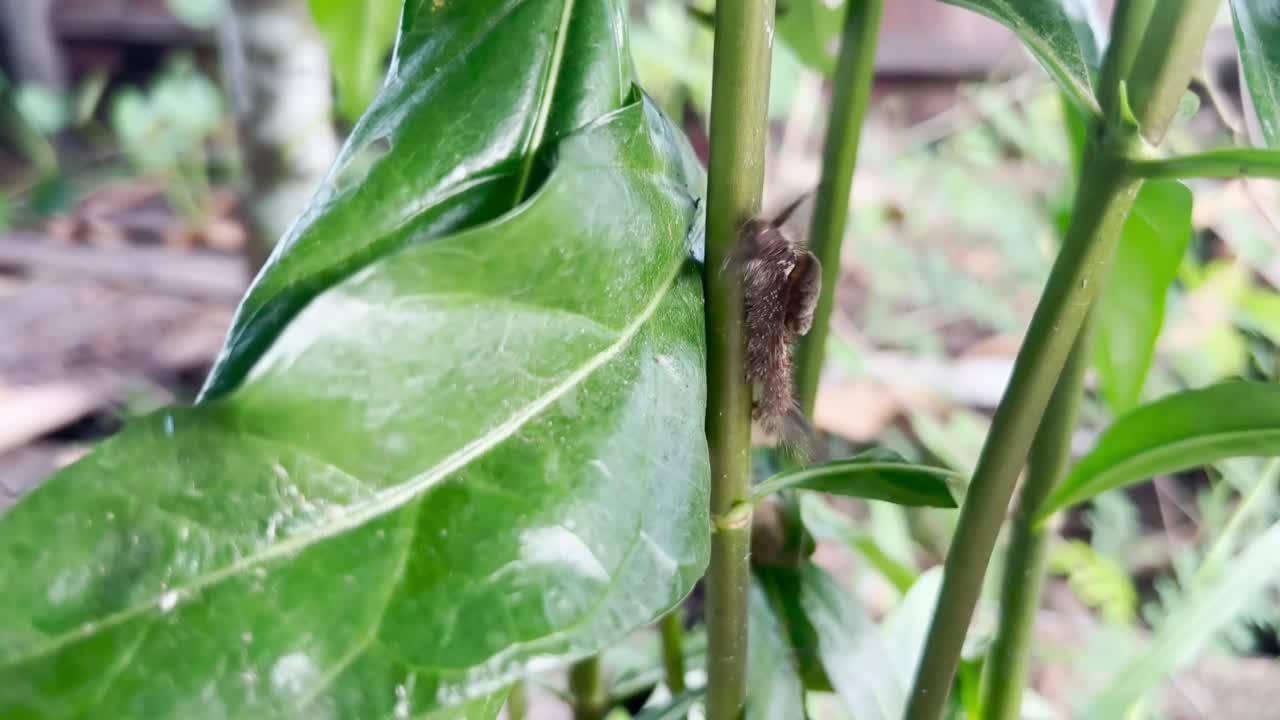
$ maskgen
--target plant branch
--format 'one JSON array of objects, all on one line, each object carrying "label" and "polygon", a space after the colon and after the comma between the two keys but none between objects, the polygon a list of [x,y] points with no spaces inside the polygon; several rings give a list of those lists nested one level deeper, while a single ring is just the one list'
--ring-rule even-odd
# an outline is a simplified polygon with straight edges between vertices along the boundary
[{"label": "plant branch", "polygon": [[1148,24],[1158,0],[1119,0],[1113,12],[1111,27],[1111,38],[1102,69],[1099,94],[1100,106],[1115,111],[1120,108],[1119,90],[1121,82],[1127,82]]},{"label": "plant branch", "polygon": [[686,672],[684,658],[682,614],[681,607],[677,606],[660,621],[660,628],[666,684],[672,695],[679,695],[686,691],[685,676]]},{"label": "plant branch", "polygon": [[1123,72],[1127,54],[1139,35],[1143,38],[1130,73],[1132,84],[1127,97],[1118,90],[1100,118],[1094,118],[1075,199],[1071,225],[1015,361],[1013,372],[982,450],[946,558],[943,581],[906,712],[906,720],[935,720],[942,715],[988,563],[1019,473],[1101,282],[1106,276],[1115,245],[1142,181],[1128,174],[1129,159],[1141,149],[1141,141],[1128,118],[1130,110],[1148,141],[1162,139],[1201,52],[1218,0],[1163,0],[1151,12],[1149,28],[1139,31],[1140,10],[1128,6],[1117,20],[1122,31],[1104,61],[1113,78]]},{"label": "plant branch", "polygon": [[822,285],[811,330],[800,341],[796,349],[797,393],[801,408],[809,418],[813,414],[824,356],[835,290],[840,274],[841,247],[847,224],[852,183],[858,155],[862,126],[869,103],[874,76],[874,61],[883,0],[850,0],[847,4],[845,21],[835,77],[831,113],[825,139],[822,176],[818,190],[810,234],[810,247],[823,265]]},{"label": "plant branch", "polygon": [[569,687],[573,698],[574,720],[603,720],[609,704],[607,689],[604,682],[599,655],[592,655],[572,665],[569,671]]},{"label": "plant branch", "polygon": [[715,17],[706,246],[704,273],[707,321],[707,364],[708,402],[706,427],[711,461],[711,561],[707,578],[708,658],[708,720],[737,720],[745,705],[751,507],[747,502],[750,488],[750,423],[751,389],[745,380],[742,281],[733,263],[740,224],[759,213],[762,195],[770,68],[775,5],[774,0],[743,0],[719,4]]},{"label": "plant branch", "polygon": [[1221,178],[1240,178],[1255,177],[1280,178],[1280,151],[1246,148],[1231,148],[1168,158],[1134,160],[1130,170],[1135,176],[1147,179],[1178,179],[1194,177]]},{"label": "plant branch", "polygon": [[1055,387],[1046,412],[1031,447],[1026,474],[1011,522],[1008,551],[1001,591],[1000,622],[983,671],[983,720],[1017,720],[1021,718],[1022,695],[1029,663],[1029,653],[1053,527],[1036,523],[1037,512],[1052,490],[1064,475],[1070,459],[1070,445],[1090,354],[1091,324],[1086,320]]}]

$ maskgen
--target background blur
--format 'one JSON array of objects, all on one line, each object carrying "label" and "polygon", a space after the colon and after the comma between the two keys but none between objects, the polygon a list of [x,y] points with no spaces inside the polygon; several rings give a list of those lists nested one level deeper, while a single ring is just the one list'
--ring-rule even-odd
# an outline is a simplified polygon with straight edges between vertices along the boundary
[{"label": "background blur", "polygon": [[[134,415],[194,396],[254,270],[318,183],[343,137],[378,88],[394,33],[398,1],[284,0],[0,0],[0,471],[0,512],[51,471],[75,459]],[[865,128],[817,424],[846,449],[874,443],[967,472],[971,469],[1057,245],[1057,218],[1069,200],[1069,155],[1061,104],[1051,83],[1005,31],[982,17],[928,0],[894,0],[885,11],[873,108]],[[1221,534],[1228,512],[1269,466],[1247,459],[1109,494],[1069,518],[1053,551],[1031,703],[1038,717],[1056,717],[1080,689],[1097,685],[1124,655],[1114,649],[1142,641],[1179,602],[1187,574]],[[1280,340],[1280,185],[1262,181],[1194,182],[1196,231],[1178,274],[1145,396],[1229,377],[1275,378]],[[1175,718],[1253,718],[1280,705],[1280,606],[1273,594],[1168,686],[1153,716]],[[777,208],[816,186],[828,105],[829,38],[782,18],[775,51],[766,203]],[[805,508],[824,531],[818,559],[848,579],[875,613],[894,607],[898,593],[862,560],[868,542],[913,573],[940,562],[953,515],[850,502]],[[677,0],[633,0],[632,50],[643,86],[679,121],[705,160],[712,38],[699,14]],[[1181,151],[1221,146],[1248,136],[1229,21],[1224,15],[1169,145]],[[1076,446],[1082,452],[1113,415],[1104,398],[1089,397]],[[1266,510],[1250,534],[1280,518],[1274,481]],[[807,207],[792,224],[803,233]]]}]

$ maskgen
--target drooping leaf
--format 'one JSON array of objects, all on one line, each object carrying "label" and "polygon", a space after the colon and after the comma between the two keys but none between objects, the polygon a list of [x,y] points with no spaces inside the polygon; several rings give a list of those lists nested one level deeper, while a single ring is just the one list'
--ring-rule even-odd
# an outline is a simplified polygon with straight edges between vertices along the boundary
[{"label": "drooping leaf", "polygon": [[1217,633],[1235,619],[1260,593],[1280,580],[1280,564],[1275,560],[1280,553],[1280,524],[1275,524],[1253,540],[1233,561],[1220,567],[1218,572],[1199,578],[1181,607],[1163,621],[1149,644],[1135,655],[1090,704],[1089,709],[1081,717],[1123,717],[1130,707],[1169,674],[1185,664]]},{"label": "drooping leaf", "polygon": [[1042,519],[1066,507],[1086,500],[1105,491],[1145,480],[1159,474],[1173,472],[1233,457],[1280,455],[1280,384],[1234,381],[1204,388],[1177,393],[1140,407],[1116,420],[1099,438],[1095,447],[1076,464],[1066,479],[1047,500],[1040,514]]},{"label": "drooping leaf", "polygon": [[895,720],[901,717],[906,704],[906,686],[900,682],[878,628],[858,602],[842,589],[830,575],[812,564],[803,569],[801,603],[818,636],[821,660],[832,685],[850,714],[859,720]]},{"label": "drooping leaf", "polygon": [[312,16],[328,47],[337,89],[339,113],[351,122],[360,117],[377,93],[386,71],[386,60],[395,42],[398,23],[405,0],[364,0],[358,3],[347,0],[308,0]]},{"label": "drooping leaf", "polygon": [[1264,140],[1270,147],[1280,147],[1280,0],[1231,0],[1230,4],[1234,21],[1238,46],[1245,79]]},{"label": "drooping leaf", "polygon": [[290,320],[321,292],[396,250],[500,217],[532,191],[548,160],[537,151],[625,104],[632,90],[625,35],[616,34],[626,24],[618,2],[586,3],[569,0],[474,0],[437,4],[429,0],[409,0],[396,53],[385,87],[351,134],[325,184],[280,243],[241,303],[225,346],[205,384],[204,397],[216,397],[235,387]]},{"label": "drooping leaf", "polygon": [[831,76],[835,69],[840,35],[846,11],[846,2],[831,3],[824,0],[785,0],[778,3],[778,12],[776,30],[779,37],[803,63],[827,76]]},{"label": "drooping leaf", "polygon": [[[248,297],[208,400],[143,418],[0,516],[0,717],[336,718],[457,716],[522,674],[597,651],[666,611],[687,593],[706,565],[708,540],[701,292],[688,256],[700,230],[690,152],[656,110],[629,88],[622,2],[565,4],[554,0],[492,3],[490,14],[413,4],[393,84],[358,128],[343,164],[384,136],[389,150],[348,187],[341,166]],[[509,91],[563,44],[557,82]],[[525,192],[491,193],[494,178],[519,177],[537,149],[542,168]],[[490,60],[500,68],[482,94],[454,85],[457,66],[485,74]],[[502,58],[503,35],[539,41],[514,64]],[[417,132],[466,120],[462,140]],[[465,200],[453,206],[416,193],[422,189]]]},{"label": "drooping leaf", "polygon": [[874,449],[846,459],[786,470],[757,485],[753,490],[753,498],[759,500],[782,490],[801,489],[890,502],[901,505],[955,508],[957,504],[951,486],[960,480],[959,474],[947,469],[910,463],[895,452],[885,449]]},{"label": "drooping leaf", "polygon": [[1137,403],[1151,365],[1157,340],[1164,321],[1166,299],[1191,237],[1192,193],[1177,181],[1153,181],[1144,184],[1124,225],[1111,270],[1104,284],[1095,320],[1094,366],[1098,372],[1101,393],[1114,413],[1119,414],[1132,409]]},{"label": "drooping leaf", "polygon": [[1096,76],[1100,67],[1102,45],[1096,12],[1089,0],[942,0],[947,3],[975,11],[992,18],[1011,29],[1077,107],[1096,114],[1098,107],[1095,92]]},{"label": "drooping leaf", "polygon": [[805,720],[804,707],[804,690],[795,656],[791,649],[783,624],[777,616],[758,580],[753,580],[750,592],[747,683],[748,691],[745,720]]}]

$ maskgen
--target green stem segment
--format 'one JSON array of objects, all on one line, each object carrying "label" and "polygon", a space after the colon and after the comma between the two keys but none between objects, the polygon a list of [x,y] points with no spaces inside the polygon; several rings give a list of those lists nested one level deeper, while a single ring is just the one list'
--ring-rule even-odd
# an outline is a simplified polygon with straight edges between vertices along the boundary
[{"label": "green stem segment", "polygon": [[608,690],[604,682],[599,655],[593,655],[578,662],[571,666],[569,672],[569,688],[574,700],[574,720],[603,720],[609,708]]},{"label": "green stem segment", "polygon": [[1083,389],[1085,371],[1089,364],[1090,327],[1087,321],[1068,358],[1031,447],[1026,474],[1012,519],[1007,558],[1001,592],[1000,622],[983,671],[983,720],[1020,720],[1023,689],[1028,669],[1030,648],[1052,532],[1051,526],[1036,524],[1037,514],[1045,499],[1064,475],[1070,459],[1071,438]]},{"label": "green stem segment", "polygon": [[[1105,119],[1095,118],[1075,201],[1071,226],[1032,319],[975,470],[945,562],[944,578],[905,716],[907,720],[935,720],[942,715],[988,563],[1019,472],[1025,461],[1050,399],[1102,280],[1141,182],[1129,175],[1130,158],[1140,153],[1141,140],[1114,105],[1103,109]],[[1127,82],[1131,108],[1144,137],[1153,141],[1163,137],[1201,51],[1218,4],[1217,0],[1163,0],[1151,9],[1150,26],[1142,32],[1139,14],[1121,7],[1116,21],[1134,23],[1123,29],[1109,53],[1125,52],[1141,39]],[[1125,61],[1109,57],[1103,66],[1118,67],[1109,74],[1123,73]]]},{"label": "green stem segment", "polygon": [[711,720],[738,720],[745,704],[751,510],[747,502],[750,488],[750,430],[751,389],[745,380],[745,345],[742,326],[743,305],[741,279],[731,260],[736,253],[740,223],[760,213],[763,184],[768,101],[775,6],[774,0],[739,0],[718,5],[716,14],[708,187],[706,259],[704,265],[704,290],[706,301],[708,406],[706,426],[711,465],[711,560],[707,578],[708,658],[707,717]]},{"label": "green stem segment", "polygon": [[685,678],[686,672],[684,658],[682,612],[678,605],[662,619],[660,625],[663,659],[665,671],[666,683],[672,695],[680,695],[687,689]]},{"label": "green stem segment", "polygon": [[798,400],[806,416],[812,417],[818,389],[834,296],[840,273],[841,246],[846,229],[853,178],[857,160],[862,127],[871,96],[878,31],[883,8],[883,0],[848,0],[839,58],[835,76],[830,119],[825,140],[821,182],[818,188],[809,240],[811,249],[823,265],[822,285],[811,331],[799,341],[796,351],[796,376]]}]

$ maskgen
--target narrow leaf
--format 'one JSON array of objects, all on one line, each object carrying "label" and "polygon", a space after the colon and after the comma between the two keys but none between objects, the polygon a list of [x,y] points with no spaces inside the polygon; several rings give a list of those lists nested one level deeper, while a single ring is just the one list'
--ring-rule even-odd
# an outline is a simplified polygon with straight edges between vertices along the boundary
[{"label": "narrow leaf", "polygon": [[990,17],[1012,30],[1076,106],[1089,112],[1096,113],[1098,109],[1094,85],[1101,62],[1101,47],[1096,12],[1089,0],[943,0],[949,4],[969,9]]},{"label": "narrow leaf", "polygon": [[[900,592],[905,594],[917,580],[917,574],[914,568],[896,557],[882,543],[882,538],[878,537],[872,528],[864,528],[842,513],[829,506],[820,495],[802,495],[800,499],[802,517],[806,528],[819,540],[832,540],[846,543],[859,552],[871,567],[877,571]],[[895,509],[885,506],[889,510]]]},{"label": "narrow leaf", "polygon": [[748,693],[745,720],[805,720],[804,707],[804,689],[799,673],[796,657],[790,645],[784,625],[771,606],[760,581],[753,578],[750,594],[748,649]]},{"label": "narrow leaf", "polygon": [[1235,25],[1238,46],[1245,79],[1265,143],[1272,147],[1280,147],[1280,0],[1231,0],[1230,4]]},{"label": "narrow leaf", "polygon": [[386,69],[386,62],[393,45],[404,0],[364,0],[358,3],[347,0],[308,0],[312,15],[329,49],[337,90],[339,111],[344,118],[353,122],[366,110],[377,93]]},{"label": "narrow leaf", "polygon": [[1280,455],[1280,384],[1233,381],[1205,388],[1177,393],[1143,406],[1116,420],[1099,438],[1096,446],[1076,464],[1066,479],[1051,496],[1040,513],[1041,520],[1066,507],[1089,499],[1105,491],[1142,481],[1157,475],[1203,465],[1232,457]]},{"label": "narrow leaf", "polygon": [[[571,4],[549,0],[484,5],[411,3],[397,76],[357,131],[356,146],[377,137],[395,138],[379,163],[344,190],[337,170],[271,266],[295,278],[323,276],[327,286],[288,284],[268,268],[245,305],[268,313],[233,330],[221,392],[193,408],[166,410],[140,420],[28,496],[0,519],[0,717],[288,718],[453,717],[525,674],[595,652],[658,617],[687,594],[706,566],[709,542],[701,289],[688,255],[699,236],[698,177],[687,146],[624,74],[625,8],[620,1]],[[470,199],[429,231],[416,223],[433,205],[416,191],[449,185],[457,198],[495,178],[491,158],[513,158],[516,176],[544,148],[531,198],[512,191],[500,200],[510,211],[477,226]],[[550,67],[547,55],[562,45],[559,78],[556,89],[519,74],[524,66]],[[507,131],[538,111],[557,132],[515,142]],[[489,63],[511,74],[485,76],[483,96],[455,83],[455,72],[489,73]],[[466,120],[465,139],[420,131]],[[539,42],[512,64],[502,56],[534,36]],[[300,306],[274,306],[278,293],[310,295]],[[368,244],[392,225],[405,231],[391,244]],[[277,329],[267,342],[245,339],[267,325]],[[511,104],[512,83],[532,102]]]},{"label": "narrow leaf", "polygon": [[825,571],[809,564],[803,571],[801,603],[819,638],[820,657],[831,683],[850,714],[859,720],[895,720],[902,716],[906,700],[906,686],[900,681],[879,630],[861,605],[838,585]]},{"label": "narrow leaf", "polygon": [[890,654],[897,677],[903,688],[911,686],[925,646],[925,640],[942,582],[942,567],[934,567],[922,573],[897,606],[890,612],[881,625],[880,630]]},{"label": "narrow leaf", "polygon": [[782,490],[801,489],[847,496],[886,501],[901,505],[953,508],[958,506],[950,485],[959,483],[960,475],[950,470],[910,463],[892,450],[874,449],[850,458],[818,465],[786,470],[757,485],[753,491],[753,499],[757,501]]},{"label": "narrow leaf", "polygon": [[1192,194],[1183,184],[1173,181],[1158,181],[1144,184],[1124,225],[1110,273],[1103,287],[1095,322],[1096,336],[1093,361],[1099,377],[1101,392],[1113,412],[1119,415],[1136,405],[1151,365],[1157,340],[1164,321],[1166,299],[1191,237]]},{"label": "narrow leaf", "polygon": [[1150,644],[1128,663],[1093,701],[1083,717],[1123,717],[1130,707],[1164,678],[1185,664],[1218,632],[1234,620],[1259,593],[1280,580],[1280,563],[1275,561],[1280,554],[1280,524],[1275,524],[1256,538],[1231,562],[1222,567],[1219,573],[1199,579],[1182,606],[1164,619]]}]

